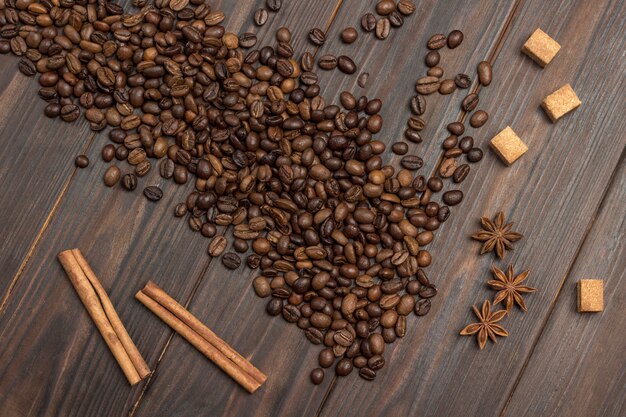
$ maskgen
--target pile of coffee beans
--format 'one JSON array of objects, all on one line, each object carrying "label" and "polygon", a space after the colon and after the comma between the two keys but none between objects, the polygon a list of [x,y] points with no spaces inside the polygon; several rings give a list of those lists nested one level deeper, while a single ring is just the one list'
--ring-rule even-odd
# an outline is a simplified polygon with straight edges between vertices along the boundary
[{"label": "pile of coffee beans", "polygon": [[[37,76],[46,116],[72,122],[83,114],[94,131],[108,129],[109,140],[100,153],[105,162],[126,161],[123,170],[113,163],[104,174],[104,184],[133,191],[154,164],[162,177],[181,185],[193,180],[195,189],[174,211],[177,217],[187,217],[190,229],[209,239],[208,255],[221,258],[225,268],[238,269],[242,263],[241,254],[247,253],[244,264],[259,272],[252,283],[257,296],[267,298],[266,311],[298,326],[312,343],[324,346],[310,379],[318,385],[324,378],[324,368],[334,367],[336,375],[347,376],[357,367],[359,376],[370,381],[384,365],[385,346],[406,334],[407,316],[412,312],[421,317],[430,311],[430,300],[438,292],[424,271],[433,261],[427,248],[440,224],[448,218],[450,206],[461,202],[460,191],[444,192],[442,205],[430,201],[431,193],[442,190],[441,180],[413,174],[424,165],[420,157],[405,154],[400,171],[383,160],[386,145],[374,137],[383,126],[380,100],[342,92],[339,105],[327,104],[319,94],[318,76],[313,70],[314,55],[305,52],[297,61],[288,28],[279,28],[274,45],[252,49],[258,40],[252,32],[237,36],[221,26],[225,16],[202,0],[157,0],[150,6],[143,0],[134,0],[140,11],[127,15],[119,5],[103,0],[0,0],[0,54],[11,52],[20,57],[18,68],[26,76]],[[412,3],[380,1],[376,9],[389,27],[392,16],[413,13]],[[471,140],[463,138],[458,145],[450,140],[447,153],[466,153],[469,160],[480,160]],[[345,56],[327,62],[348,73],[356,71],[354,63]],[[150,202],[164,197],[160,187],[148,186],[142,192]],[[409,123],[414,143],[424,122],[415,118]],[[462,36],[452,34],[435,45],[458,45]],[[453,123],[447,127],[456,136],[462,135],[463,123]],[[423,96],[416,97],[411,108],[423,114]],[[267,20],[264,8],[253,16],[259,26]],[[267,0],[267,9],[276,13],[282,1]],[[481,82],[491,78],[490,70],[478,66]],[[471,117],[474,126],[486,122],[486,113]],[[78,167],[87,166],[89,160],[80,155],[75,162]],[[394,144],[394,153],[407,154],[406,146]],[[315,32],[313,42],[323,42],[324,34]],[[462,180],[466,174],[453,172],[453,177]],[[473,97],[463,104],[468,108],[474,105]],[[226,234],[217,234],[220,225]],[[226,252],[231,240],[233,251]]]}]

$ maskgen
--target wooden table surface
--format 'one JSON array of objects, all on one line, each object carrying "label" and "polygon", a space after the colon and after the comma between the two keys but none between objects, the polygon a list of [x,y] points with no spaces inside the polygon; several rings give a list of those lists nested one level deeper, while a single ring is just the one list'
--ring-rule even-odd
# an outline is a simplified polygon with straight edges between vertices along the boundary
[{"label": "wooden table surface", "polygon": [[[355,375],[336,380],[329,371],[322,385],[314,386],[308,381],[320,348],[309,343],[300,329],[265,314],[265,302],[255,296],[250,285],[255,273],[242,268],[232,273],[206,255],[207,240],[173,217],[173,208],[190,190],[167,183],[163,200],[154,205],[139,194],[102,186],[105,163],[98,157],[107,135],[91,133],[85,120],[71,125],[43,118],[36,82],[19,74],[15,56],[0,58],[0,347],[0,417],[51,416],[325,416],[626,416],[626,248],[626,171],[623,152],[626,147],[626,2],[619,0],[417,1],[418,11],[384,42],[360,31],[356,44],[342,45],[337,36],[344,27],[358,26],[361,14],[372,10],[375,2],[360,0],[290,0],[259,29],[252,24],[252,15],[265,1],[211,0],[211,6],[226,13],[225,26],[232,32],[256,31],[261,45],[273,42],[273,33],[282,25],[293,29],[296,50],[349,55],[371,76],[367,88],[358,88],[355,78],[336,71],[320,72],[323,97],[335,103],[341,90],[383,99],[385,124],[378,138],[390,144],[402,136],[415,80],[424,73],[425,42],[432,34],[460,28],[466,35],[461,47],[443,51],[442,61],[449,74],[463,72],[475,76],[475,64],[486,58],[494,65],[494,82],[481,91],[481,106],[491,114],[487,126],[472,132],[486,156],[462,185],[466,198],[439,230],[430,249],[434,259],[428,273],[440,290],[427,317],[409,316],[407,336],[386,348],[386,366],[371,383]],[[149,278],[155,281],[268,375],[268,381],[256,394],[248,394],[132,298]],[[131,389],[55,258],[60,250],[79,246],[101,279],[130,334],[156,374]],[[457,335],[472,318],[470,306],[494,295],[485,285],[491,265],[505,266],[532,270],[527,283],[540,291],[527,297],[528,313],[515,312],[503,323],[511,335],[480,352],[474,340]],[[426,175],[436,168],[447,123],[464,117],[458,106],[465,92],[430,100],[424,142],[409,149],[424,156]],[[478,254],[481,245],[468,237],[479,228],[478,217],[503,210],[525,237],[503,261]],[[520,52],[521,45],[538,26],[559,41],[563,48],[550,65],[543,70]],[[488,149],[488,140],[509,124],[529,146],[529,152],[509,168]],[[582,100],[580,109],[553,124],[539,107],[542,98],[569,82]],[[577,314],[575,282],[587,278],[604,279],[605,311],[598,314]],[[312,27],[326,28],[329,41],[316,51],[306,38]],[[72,159],[83,152],[93,161],[88,169],[77,171]],[[141,184],[162,184],[154,171]]]}]

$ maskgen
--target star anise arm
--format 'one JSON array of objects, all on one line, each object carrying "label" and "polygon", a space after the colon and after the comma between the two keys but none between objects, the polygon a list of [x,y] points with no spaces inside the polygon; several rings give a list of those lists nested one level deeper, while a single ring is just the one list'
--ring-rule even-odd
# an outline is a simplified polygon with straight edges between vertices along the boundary
[{"label": "star anise arm", "polygon": [[482,325],[479,323],[471,323],[461,330],[460,335],[464,335],[464,336],[476,334],[480,329]]}]

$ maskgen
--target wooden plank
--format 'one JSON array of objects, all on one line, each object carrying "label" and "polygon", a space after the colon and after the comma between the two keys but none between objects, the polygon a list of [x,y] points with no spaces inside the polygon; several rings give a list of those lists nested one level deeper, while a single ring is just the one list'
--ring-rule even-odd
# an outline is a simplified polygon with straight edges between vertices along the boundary
[{"label": "wooden plank", "polygon": [[[623,158],[596,220],[568,276],[545,329],[516,388],[501,415],[514,416],[560,415],[575,416],[621,416],[626,414],[626,351],[624,347],[624,335],[626,331],[626,317],[623,313],[623,301],[626,297],[626,216],[626,165]],[[577,299],[576,284],[579,279],[604,279],[604,292],[605,310],[598,314],[578,314],[576,308]]]},{"label": "wooden plank", "polygon": [[18,58],[7,55],[0,60],[0,163],[0,230],[4,231],[0,245],[0,269],[3,273],[0,277],[0,310],[17,273],[23,266],[23,260],[29,256],[29,252],[64,186],[75,169],[73,161],[74,157],[86,149],[92,134],[85,120],[72,124],[46,118],[42,113],[46,103],[38,97],[39,85],[36,78],[26,77],[17,70]]},{"label": "wooden plank", "polygon": [[[453,208],[451,217],[438,232],[439,236],[430,248],[434,259],[429,274],[440,290],[429,317],[409,319],[410,331],[405,340],[392,346],[386,354],[387,365],[374,384],[356,378],[345,384],[339,383],[322,410],[322,415],[493,415],[500,411],[540,331],[600,202],[625,143],[621,133],[626,125],[620,113],[624,100],[618,92],[623,84],[624,63],[617,52],[624,49],[624,39],[620,34],[626,18],[624,4],[617,2],[605,1],[591,5],[583,2],[545,2],[530,0],[523,4],[496,62],[494,83],[481,94],[481,105],[491,113],[491,121],[475,137],[487,156],[478,169],[461,187],[468,199],[459,208]],[[485,285],[492,263],[504,268],[510,261],[518,271],[529,267],[532,271],[528,282],[541,290],[528,297],[529,313],[516,313],[503,322],[511,336],[479,352],[474,340],[457,336],[460,329],[473,318],[468,307],[494,295]],[[467,237],[479,228],[478,217],[502,210],[516,222],[516,228],[526,236],[503,263],[490,256],[478,257],[479,244]],[[536,27],[541,27],[560,41],[563,48],[555,60],[543,70],[519,52],[521,45]],[[569,81],[583,100],[583,107],[555,124],[550,123],[539,107],[541,99]],[[487,147],[488,139],[507,125],[511,125],[531,148],[513,167],[506,168]],[[413,330],[419,320],[419,331]]]},{"label": "wooden plank", "polygon": [[[178,413],[193,415],[208,408],[218,415],[248,415],[252,414],[293,415],[310,415],[316,412],[326,391],[333,382],[332,373],[327,373],[324,383],[319,388],[309,383],[309,373],[317,364],[318,346],[311,345],[296,326],[286,324],[281,318],[273,319],[264,312],[266,300],[257,299],[251,288],[251,282],[256,273],[227,272],[220,263],[214,263],[204,278],[191,304],[191,310],[223,338],[244,352],[253,352],[250,356],[253,363],[268,374],[268,382],[255,395],[249,396],[220,372],[211,372],[213,365],[180,366],[191,355],[200,356],[182,340],[175,338],[166,354],[153,385],[140,406],[137,416],[158,416]],[[431,33],[442,28],[451,29],[461,21],[449,22],[432,8],[427,6],[405,21],[405,25],[390,39],[384,42],[376,40],[372,34],[360,33],[360,43],[351,46],[341,45],[337,34],[348,25],[358,26],[359,16],[370,8],[361,2],[345,0],[327,33],[327,42],[317,53],[356,53],[355,59],[366,67],[390,69],[396,65],[404,69],[397,79],[376,79],[374,70],[370,84],[374,95],[381,94],[386,103],[387,117],[392,119],[379,136],[387,142],[384,132],[402,132],[405,120],[400,120],[392,109],[399,107],[406,109],[408,100],[412,94],[406,92],[408,84],[412,90],[418,71],[425,72],[422,54],[414,53],[415,45],[424,45]],[[493,43],[493,35],[484,34],[478,23],[469,37],[457,56],[450,54],[450,67],[469,72],[475,63],[468,64],[466,60],[473,50],[485,56]],[[336,102],[340,89],[346,89],[356,82],[356,76],[347,76],[336,71],[328,72],[318,71],[326,100]],[[495,33],[505,20],[509,9],[490,7],[491,14],[484,14],[481,22],[493,22]],[[442,114],[432,124],[448,123],[443,118],[444,106],[450,105],[457,109],[459,104],[444,103],[440,110],[435,106],[443,103],[433,102],[432,115]],[[300,28],[306,33],[311,26]],[[462,2],[450,7],[461,7]],[[393,53],[386,51],[391,46]]]},{"label": "wooden plank", "polygon": [[[90,147],[88,153],[93,165],[73,178],[39,244],[27,263],[0,319],[0,415],[9,417],[27,415],[119,415],[130,409],[137,401],[145,383],[131,389],[80,303],[56,259],[56,254],[63,249],[79,247],[101,279],[129,332],[150,365],[155,366],[171,334],[170,330],[134,300],[134,294],[149,279],[155,280],[178,300],[187,301],[211,262],[205,252],[208,241],[199,234],[190,232],[184,222],[175,220],[172,214],[175,203],[183,200],[191,187],[176,187],[169,183],[164,187],[165,197],[157,204],[149,202],[137,191],[131,194],[118,187],[110,189],[103,186],[101,177],[106,166],[99,157],[100,145]],[[300,23],[295,31],[297,49],[301,50],[306,40],[306,28],[327,21],[333,13],[335,4],[297,6],[285,5],[280,15],[273,15],[265,26],[258,31],[262,43],[273,43],[274,31],[285,22]],[[221,9],[227,15],[225,26],[232,31],[241,32],[251,29],[251,16],[257,4],[249,3],[243,6],[234,2],[222,2]],[[139,185],[165,184],[154,169]],[[200,357],[198,362],[219,371]],[[108,142],[104,135],[97,135],[100,143]],[[123,170],[130,170],[126,164],[119,164]],[[184,362],[195,366],[185,355]],[[211,5],[214,9],[220,9],[218,2]]]}]

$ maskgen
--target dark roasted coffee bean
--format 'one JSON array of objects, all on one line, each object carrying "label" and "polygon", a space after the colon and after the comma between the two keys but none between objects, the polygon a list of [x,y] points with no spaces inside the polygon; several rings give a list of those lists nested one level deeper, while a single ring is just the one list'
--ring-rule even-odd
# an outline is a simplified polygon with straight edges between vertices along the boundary
[{"label": "dark roasted coffee bean", "polygon": [[73,122],[77,120],[80,115],[80,111],[79,107],[73,104],[69,104],[63,106],[60,111],[60,118],[66,122]]},{"label": "dark roasted coffee bean", "polygon": [[361,26],[364,31],[369,32],[375,30],[376,26],[376,17],[371,13],[365,13],[361,18]]},{"label": "dark roasted coffee bean", "polygon": [[337,364],[335,368],[335,371],[338,376],[345,376],[349,375],[352,371],[353,369],[353,365],[351,359],[346,358],[342,358]]},{"label": "dark roasted coffee bean", "polygon": [[438,65],[440,61],[440,54],[436,51],[431,51],[426,54],[424,61],[427,67],[434,67]]},{"label": "dark roasted coffee bean", "polygon": [[393,153],[397,154],[398,155],[405,155],[408,151],[408,145],[404,142],[395,142],[392,146],[391,148]]},{"label": "dark roasted coffee bean", "polygon": [[422,299],[418,301],[415,305],[414,311],[417,316],[425,316],[430,311],[431,303],[430,301],[427,297],[426,299]]},{"label": "dark roasted coffee bean", "polygon": [[240,47],[245,48],[250,48],[257,44],[257,37],[254,33],[246,32],[248,33],[243,33],[239,38],[239,43]]},{"label": "dark roasted coffee bean", "polygon": [[462,191],[458,190],[450,190],[452,191],[448,191],[443,194],[442,199],[445,204],[449,206],[453,206],[458,204],[462,201],[463,197],[463,195]]},{"label": "dark roasted coffee bean", "polygon": [[115,146],[112,144],[106,144],[102,149],[101,154],[102,158],[105,162],[109,162],[112,161],[115,156]]},{"label": "dark roasted coffee bean", "polygon": [[369,78],[369,73],[365,72],[363,73],[362,73],[358,76],[357,83],[361,88],[365,88],[367,84],[367,82]]},{"label": "dark roasted coffee bean", "polygon": [[483,156],[483,151],[479,148],[472,148],[467,154],[467,158],[469,162],[475,163],[480,161],[481,160]]},{"label": "dark roasted coffee bean", "polygon": [[125,190],[130,191],[132,191],[136,189],[137,185],[137,176],[131,173],[127,174],[125,174],[122,178],[122,186]]},{"label": "dark roasted coffee bean", "polygon": [[415,130],[411,129],[406,129],[404,135],[406,139],[414,143],[421,143],[423,140],[419,132]]},{"label": "dark roasted coffee bean", "polygon": [[381,17],[376,23],[375,30],[375,34],[378,39],[382,40],[386,39],[389,35],[390,31],[390,22],[388,18],[386,17]]},{"label": "dark roasted coffee bean", "polygon": [[262,26],[266,23],[268,18],[268,14],[267,10],[263,8],[260,8],[255,11],[254,16],[254,23],[258,26]]},{"label": "dark roasted coffee bean", "polygon": [[301,66],[303,71],[312,71],[313,69],[314,63],[314,59],[313,55],[309,52],[305,52],[302,57],[301,60]]},{"label": "dark roasted coffee bean", "polygon": [[323,369],[319,368],[316,368],[311,371],[310,378],[313,384],[318,385],[322,383],[324,378],[324,373]]},{"label": "dark roasted coffee bean", "polygon": [[425,125],[425,121],[420,117],[414,116],[410,116],[407,122],[407,125],[410,129],[418,131],[422,131],[424,129]]},{"label": "dark roasted coffee bean", "polygon": [[465,153],[469,152],[473,147],[474,143],[474,141],[473,137],[469,136],[465,136],[460,140],[459,144],[459,148]]},{"label": "dark roasted coffee bean", "polygon": [[420,115],[424,114],[426,107],[426,101],[424,97],[420,95],[417,95],[413,96],[410,102],[410,106],[412,113],[419,116]]},{"label": "dark roasted coffee bean", "polygon": [[308,35],[310,40],[314,45],[319,46],[323,45],[326,39],[325,33],[320,29],[319,28],[315,28],[310,31]]},{"label": "dark roasted coffee bean", "polygon": [[268,9],[274,12],[275,12],[279,11],[282,6],[282,0],[266,0],[266,5]]},{"label": "dark roasted coffee bean", "polygon": [[149,200],[152,201],[156,201],[160,200],[163,196],[163,193],[161,189],[157,186],[149,186],[145,188],[144,188],[143,192],[145,197]]},{"label": "dark roasted coffee bean", "polygon": [[474,110],[478,104],[479,100],[478,94],[475,93],[471,93],[465,97],[462,102],[461,106],[462,110],[466,112],[470,112]]},{"label": "dark roasted coffee bean", "polygon": [[318,66],[322,69],[327,70],[331,70],[337,67],[337,59],[335,56],[331,55],[323,55],[318,61]]},{"label": "dark roasted coffee bean", "polygon": [[340,70],[341,71],[347,74],[352,74],[356,72],[356,66],[353,60],[350,58],[346,56],[342,55],[337,58],[337,66]]},{"label": "dark roasted coffee bean", "polygon": [[115,185],[119,180],[121,176],[121,172],[117,166],[113,165],[111,165],[105,172],[103,179],[106,186],[111,187]]},{"label": "dark roasted coffee bean", "polygon": [[453,122],[447,125],[447,127],[448,131],[452,134],[457,136],[461,136],[464,132],[465,129],[463,123],[459,122]]},{"label": "dark roasted coffee bean", "polygon": [[457,183],[461,183],[466,178],[469,173],[470,169],[469,165],[465,164],[458,166],[454,172],[453,177],[454,182]]},{"label": "dark roasted coffee bean", "polygon": [[407,155],[402,158],[400,162],[402,167],[406,169],[413,170],[419,170],[423,165],[423,159],[416,155]]},{"label": "dark roasted coffee bean", "polygon": [[391,26],[394,27],[401,27],[404,23],[404,18],[402,14],[396,10],[395,9],[388,17]]},{"label": "dark roasted coffee bean", "polygon": [[[227,245],[227,239],[223,236],[220,235],[213,238],[208,247],[207,251],[209,255],[213,257],[217,257],[221,255],[224,251]],[[282,304],[281,307],[282,310]]]},{"label": "dark roasted coffee bean", "polygon": [[447,42],[448,48],[453,49],[457,47],[462,43],[464,36],[462,32],[458,30],[452,30],[454,31],[450,32],[447,38]]},{"label": "dark roasted coffee bean", "polygon": [[492,79],[492,68],[490,63],[486,61],[482,61],[478,64],[477,69],[479,81],[483,86],[487,86],[491,83]]},{"label": "dark roasted coffee bean", "polygon": [[266,307],[266,310],[268,314],[272,316],[276,316],[280,314],[283,308],[283,303],[281,299],[277,298],[272,298],[268,303]]},{"label": "dark roasted coffee bean", "polygon": [[369,368],[366,367],[359,370],[359,376],[366,380],[370,381],[375,379],[376,377],[376,372],[373,370]]},{"label": "dark roasted coffee bean", "polygon": [[26,59],[20,59],[19,63],[18,64],[18,68],[22,74],[26,75],[27,76],[32,76],[36,74],[37,70],[35,66],[30,60]]},{"label": "dark roasted coffee bean", "polygon": [[471,85],[471,80],[468,75],[460,73],[456,75],[455,79],[455,83],[458,88],[462,89],[466,89],[470,87]]},{"label": "dark roasted coffee bean", "polygon": [[428,95],[438,91],[440,84],[439,78],[430,76],[426,76],[418,79],[415,85],[416,92],[423,95]]},{"label": "dark roasted coffee bean", "polygon": [[349,44],[353,43],[358,37],[358,33],[356,29],[352,27],[348,27],[341,32],[340,37],[343,42]]},{"label": "dark roasted coffee bean", "polygon": [[477,110],[471,115],[470,120],[470,125],[475,128],[479,128],[483,126],[488,120],[488,116],[489,117],[487,112],[483,110]]},{"label": "dark roasted coffee bean", "polygon": [[175,169],[175,164],[172,160],[168,158],[165,158],[160,161],[159,166],[159,173],[162,178],[168,179],[173,177]]},{"label": "dark roasted coffee bean", "polygon": [[227,268],[232,270],[236,269],[240,266],[241,262],[240,256],[233,252],[228,252],[222,256],[222,264]]},{"label": "dark roasted coffee bean", "polygon": [[89,164],[89,158],[85,155],[78,155],[75,159],[75,166],[79,168],[86,168]]},{"label": "dark roasted coffee bean", "polygon": [[428,40],[427,45],[428,49],[435,50],[440,49],[446,45],[446,36],[443,34],[435,34]]}]

